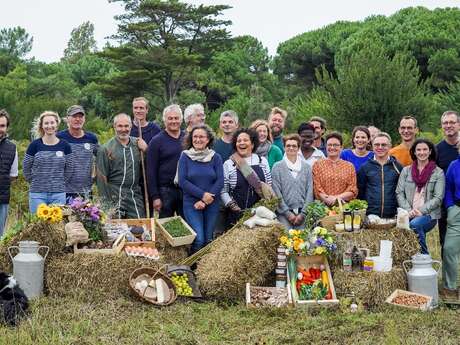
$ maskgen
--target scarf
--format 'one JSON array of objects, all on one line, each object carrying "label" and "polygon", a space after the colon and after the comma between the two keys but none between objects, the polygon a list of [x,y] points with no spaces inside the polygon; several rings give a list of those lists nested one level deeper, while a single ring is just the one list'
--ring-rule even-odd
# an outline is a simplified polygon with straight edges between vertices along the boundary
[{"label": "scarf", "polygon": [[201,162],[210,162],[212,159],[215,153],[215,151],[208,148],[206,148],[203,150],[198,151],[196,150],[192,147],[192,148],[183,151],[191,160]]},{"label": "scarf", "polygon": [[301,169],[301,160],[299,156],[295,157],[297,158],[295,163],[293,163],[288,159],[286,154],[284,154],[283,159],[285,162],[291,174],[294,178],[296,178]]},{"label": "scarf", "polygon": [[412,178],[415,183],[417,187],[417,190],[419,193],[426,184],[427,183],[436,167],[436,163],[433,161],[429,161],[429,162],[420,173],[418,169],[416,160],[412,164],[411,168],[411,172]]},{"label": "scarf", "polygon": [[269,150],[270,150],[272,144],[271,143],[269,140],[264,141],[266,142],[260,144],[257,149],[255,153],[263,157],[267,158]]}]

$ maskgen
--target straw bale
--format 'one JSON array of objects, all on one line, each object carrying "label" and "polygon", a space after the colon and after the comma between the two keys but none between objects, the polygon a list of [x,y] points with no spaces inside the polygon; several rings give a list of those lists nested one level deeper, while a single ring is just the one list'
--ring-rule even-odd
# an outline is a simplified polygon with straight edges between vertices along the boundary
[{"label": "straw bale", "polygon": [[408,260],[413,255],[420,251],[417,235],[412,231],[403,230],[395,228],[386,230],[366,229],[359,232],[352,232],[336,233],[337,251],[330,257],[329,261],[332,270],[342,267],[343,253],[346,249],[347,241],[351,240],[355,244],[359,247],[370,249],[371,256],[379,256],[380,240],[389,240],[393,242],[392,249],[393,266],[400,266],[404,260]]},{"label": "straw bale", "polygon": [[336,291],[339,296],[353,293],[358,300],[370,308],[376,307],[384,303],[387,297],[396,289],[401,289],[406,290],[406,276],[402,268],[396,267],[389,272],[367,272],[363,271],[357,272],[346,272],[340,269],[335,271],[333,275],[333,281]]},{"label": "straw bale", "polygon": [[0,269],[4,271],[10,272],[12,271],[11,260],[8,254],[8,247],[16,245],[21,241],[29,240],[38,242],[42,245],[50,247],[48,257],[50,258],[62,254],[66,241],[66,236],[64,228],[64,223],[60,222],[61,223],[52,224],[45,222],[37,222],[29,224],[17,234],[12,237],[8,244],[0,245]]},{"label": "straw bale", "polygon": [[268,227],[256,227],[253,229],[249,229],[243,226],[234,229],[229,233],[215,240],[208,253],[205,254],[198,263],[196,272],[201,291],[208,297],[217,297],[229,299],[241,298],[244,294],[245,284],[248,282],[255,285],[261,285],[274,269],[276,265],[276,249],[279,243],[278,239],[283,228],[279,225]]},{"label": "straw bale", "polygon": [[189,246],[184,246],[172,247],[167,241],[162,232],[158,229],[156,229],[155,234],[155,245],[160,253],[162,261],[170,263],[178,263],[183,259],[187,258]]}]

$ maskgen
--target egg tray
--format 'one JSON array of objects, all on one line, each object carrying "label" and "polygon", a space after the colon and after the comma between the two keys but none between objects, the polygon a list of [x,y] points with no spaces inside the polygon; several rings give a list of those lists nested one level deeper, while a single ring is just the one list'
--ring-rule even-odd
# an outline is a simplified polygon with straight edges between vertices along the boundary
[{"label": "egg tray", "polygon": [[142,257],[147,258],[153,260],[159,260],[161,255],[157,254],[159,255],[153,257],[151,256],[147,256],[143,254],[134,253],[130,253],[126,252],[125,248],[128,247],[132,247],[151,248],[155,248],[155,243],[153,242],[125,242],[123,250],[124,252],[127,256],[138,257]]}]

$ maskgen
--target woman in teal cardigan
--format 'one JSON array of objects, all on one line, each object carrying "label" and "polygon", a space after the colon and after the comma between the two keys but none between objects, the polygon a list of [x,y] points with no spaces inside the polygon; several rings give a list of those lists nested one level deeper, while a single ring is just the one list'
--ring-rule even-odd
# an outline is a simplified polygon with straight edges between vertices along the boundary
[{"label": "woman in teal cardigan", "polygon": [[263,120],[256,120],[251,124],[250,128],[256,131],[258,135],[259,141],[259,145],[255,153],[262,157],[265,157],[268,161],[270,169],[271,170],[274,164],[279,161],[283,160],[283,154],[281,150],[277,146],[273,144],[273,139],[270,128],[267,121]]}]

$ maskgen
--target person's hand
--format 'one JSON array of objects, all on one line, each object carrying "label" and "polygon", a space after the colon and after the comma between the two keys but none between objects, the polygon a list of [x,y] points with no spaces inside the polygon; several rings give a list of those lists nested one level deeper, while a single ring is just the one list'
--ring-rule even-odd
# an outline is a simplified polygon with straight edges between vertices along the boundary
[{"label": "person's hand", "polygon": [[302,214],[298,214],[296,217],[296,219],[294,225],[300,225],[304,222],[305,216]]},{"label": "person's hand", "polygon": [[203,210],[206,206],[206,204],[201,200],[197,201],[194,205],[194,208],[197,210]]},{"label": "person's hand", "polygon": [[148,147],[147,143],[141,138],[138,138],[137,144],[139,149],[144,152],[146,152]]},{"label": "person's hand", "polygon": [[409,217],[412,218],[419,216],[422,216],[422,213],[417,209],[412,209],[409,213]]},{"label": "person's hand", "polygon": [[333,206],[336,202],[337,200],[336,196],[327,195],[324,199],[324,202],[329,206]]},{"label": "person's hand", "polygon": [[241,212],[241,209],[235,201],[231,201],[231,202],[227,204],[227,207],[233,212]]},{"label": "person's hand", "polygon": [[156,211],[160,212],[160,211],[162,207],[162,202],[160,198],[153,200],[153,207]]},{"label": "person's hand", "polygon": [[297,217],[292,213],[290,213],[287,217],[288,220],[291,224],[296,225],[296,221]]},{"label": "person's hand", "polygon": [[214,197],[215,195],[208,192],[206,192],[203,194],[202,201],[207,205],[208,205],[214,202]]}]

